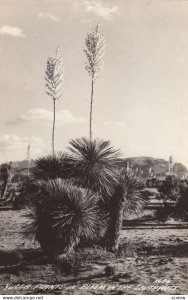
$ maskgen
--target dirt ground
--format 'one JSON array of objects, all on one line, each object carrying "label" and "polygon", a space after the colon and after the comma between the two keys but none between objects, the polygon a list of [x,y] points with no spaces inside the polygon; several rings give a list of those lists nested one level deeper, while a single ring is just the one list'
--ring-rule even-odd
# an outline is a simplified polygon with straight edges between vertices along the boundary
[{"label": "dirt ground", "polygon": [[[105,259],[101,256],[77,274],[64,276],[61,271],[56,265],[45,262],[27,264],[15,269],[7,269],[3,271],[0,266],[0,293],[5,294],[108,294],[188,294],[188,229],[133,229],[131,230],[122,230],[121,235],[121,251],[124,251],[124,256],[110,258],[110,256]],[[22,237],[23,226],[29,220],[25,216],[25,211],[0,211],[0,250],[9,250],[32,251],[32,249],[41,255],[40,246],[37,242],[24,241]],[[110,275],[104,271],[107,266],[115,267],[115,273]]]}]

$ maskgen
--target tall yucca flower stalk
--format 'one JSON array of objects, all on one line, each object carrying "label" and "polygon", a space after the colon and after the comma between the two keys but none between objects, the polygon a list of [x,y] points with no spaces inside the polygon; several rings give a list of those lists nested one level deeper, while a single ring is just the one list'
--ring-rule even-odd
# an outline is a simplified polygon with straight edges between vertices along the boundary
[{"label": "tall yucca flower stalk", "polygon": [[63,65],[62,58],[59,52],[59,48],[58,47],[56,53],[55,57],[49,57],[47,61],[47,68],[45,74],[46,74],[45,81],[46,79],[47,94],[52,98],[53,102],[53,118],[52,139],[52,153],[54,156],[55,148],[54,144],[55,134],[56,105],[56,101],[62,97],[62,92],[64,77],[64,69]]},{"label": "tall yucca flower stalk", "polygon": [[103,36],[100,31],[100,28],[98,24],[95,29],[90,33],[88,33],[86,38],[85,41],[86,48],[84,51],[86,55],[87,59],[87,62],[85,66],[86,70],[88,73],[91,79],[91,93],[90,112],[90,128],[89,132],[90,140],[92,139],[92,118],[93,106],[94,88],[94,84],[100,72],[103,68],[103,58],[105,43]]}]

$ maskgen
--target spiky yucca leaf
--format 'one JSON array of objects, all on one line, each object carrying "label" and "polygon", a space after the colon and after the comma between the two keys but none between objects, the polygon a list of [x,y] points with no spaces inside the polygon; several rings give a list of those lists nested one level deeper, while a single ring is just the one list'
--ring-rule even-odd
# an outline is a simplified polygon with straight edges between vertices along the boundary
[{"label": "spiky yucca leaf", "polygon": [[104,194],[108,196],[112,195],[114,189],[114,185],[117,180],[117,164],[120,160],[120,154],[119,150],[116,150],[111,146],[109,141],[105,141],[98,139],[90,140],[86,138],[78,138],[80,139],[71,140],[70,145],[71,145],[68,149],[70,153],[70,160],[72,160],[72,169],[71,176],[76,179],[77,184],[86,188],[88,188],[100,194]]},{"label": "spiky yucca leaf", "polygon": [[36,234],[36,237],[41,244],[41,245],[48,254],[58,255],[64,252],[69,251],[80,243],[91,242],[99,240],[104,234],[107,227],[107,219],[105,214],[98,208],[98,196],[91,191],[73,185],[69,182],[61,179],[53,179],[55,180],[39,181],[38,185],[40,188],[40,195],[38,195],[38,200],[33,224],[30,225],[28,231],[28,235],[32,236],[32,226]]},{"label": "spiky yucca leaf", "polygon": [[47,155],[39,158],[35,160],[35,167],[33,171],[33,175],[36,180],[45,179],[43,180],[50,179],[54,179],[59,177],[63,178],[67,178],[69,173],[69,169],[70,163],[68,166],[67,163],[69,159],[68,155],[64,153],[57,153],[53,155]]}]

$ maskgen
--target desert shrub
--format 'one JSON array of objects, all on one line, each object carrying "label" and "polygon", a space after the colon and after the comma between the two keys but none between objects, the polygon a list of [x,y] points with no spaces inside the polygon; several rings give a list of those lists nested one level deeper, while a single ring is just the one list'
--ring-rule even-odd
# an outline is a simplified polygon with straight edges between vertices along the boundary
[{"label": "desert shrub", "polygon": [[35,181],[31,178],[27,177],[27,179],[22,182],[18,187],[15,199],[13,204],[13,208],[16,209],[21,209],[25,207],[31,207],[36,204],[35,203],[36,195],[38,191],[38,187]]},{"label": "desert shrub", "polygon": [[174,176],[167,176],[165,180],[161,183],[158,189],[164,199],[168,199],[177,200],[178,198],[179,192],[179,188],[180,180]]},{"label": "desert shrub", "polygon": [[176,186],[176,190],[174,195],[171,194],[171,200],[172,200],[176,201],[176,205],[172,207],[170,205],[167,201],[164,201],[164,206],[159,209],[156,214],[156,216],[159,220],[164,221],[171,217],[174,218],[181,218],[186,221],[188,220],[188,185],[187,181],[181,181],[179,180],[177,185]]},{"label": "desert shrub", "polygon": [[175,208],[170,206],[167,204],[163,206],[158,209],[155,214],[155,218],[160,221],[163,222],[167,221],[169,218],[174,217],[175,212]]},{"label": "desert shrub", "polygon": [[155,178],[148,178],[146,181],[146,187],[149,188],[157,188],[159,183],[159,180],[158,179],[154,177]]},{"label": "desert shrub", "polygon": [[93,247],[80,248],[78,247],[75,252],[72,252],[68,254],[64,254],[59,256],[57,260],[57,262],[60,268],[61,272],[68,274],[72,273],[76,274],[78,271],[83,270],[90,270],[94,267],[93,266],[95,263],[104,265],[109,263],[110,261],[114,261],[115,259],[115,255],[108,251],[100,246],[91,246]]},{"label": "desert shrub", "polygon": [[105,263],[115,259],[115,254],[106,250],[106,249],[98,245],[95,245],[91,247],[87,247],[83,249],[79,248],[77,249],[77,253],[81,260],[84,261],[88,266],[88,264],[92,264],[100,262]]},{"label": "desert shrub", "polygon": [[105,270],[105,275],[107,276],[111,276],[115,275],[115,266],[113,265],[108,265],[106,266],[104,272]]},{"label": "desert shrub", "polygon": [[186,221],[188,220],[188,183],[185,181],[180,183],[179,193],[179,197],[177,206],[176,211],[176,215],[180,216],[182,218]]},{"label": "desert shrub", "polygon": [[154,197],[158,200],[161,200],[163,195],[159,192],[157,194],[156,192],[156,197]]},{"label": "desert shrub", "polygon": [[15,183],[20,184],[28,179],[28,175],[24,175],[20,173],[16,172],[18,173],[14,174],[11,180],[12,183]]},{"label": "desert shrub", "polygon": [[121,244],[120,245],[120,246],[117,253],[117,257],[119,258],[134,257],[136,256],[136,245],[133,243],[129,242],[125,242]]},{"label": "desert shrub", "polygon": [[57,258],[57,264],[60,270],[60,272],[66,275],[68,275],[72,274],[77,275],[80,270],[85,267],[83,261],[82,261],[80,256],[76,253],[78,252],[74,252],[70,253],[66,253]]}]

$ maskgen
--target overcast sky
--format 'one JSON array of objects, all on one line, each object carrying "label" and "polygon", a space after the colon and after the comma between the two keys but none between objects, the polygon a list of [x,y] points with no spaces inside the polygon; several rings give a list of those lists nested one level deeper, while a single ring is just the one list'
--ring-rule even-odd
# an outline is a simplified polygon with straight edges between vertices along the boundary
[{"label": "overcast sky", "polygon": [[105,139],[109,139],[116,148],[120,148],[125,157],[142,156],[150,156],[167,159],[171,154],[188,167],[188,1],[180,0],[76,0],[0,0],[0,162],[8,160],[21,160],[26,158],[26,148],[31,139],[31,156],[35,159],[38,155],[51,151],[52,112],[53,108],[51,99],[46,95],[44,76],[48,55],[54,55],[58,45],[63,58],[65,73],[65,79],[63,97],[57,104],[56,151],[65,149],[70,138],[89,136],[90,79],[84,68],[86,58],[83,51],[86,33],[92,31],[99,21],[106,43],[104,62],[104,69],[95,85],[93,126],[94,136]]}]

